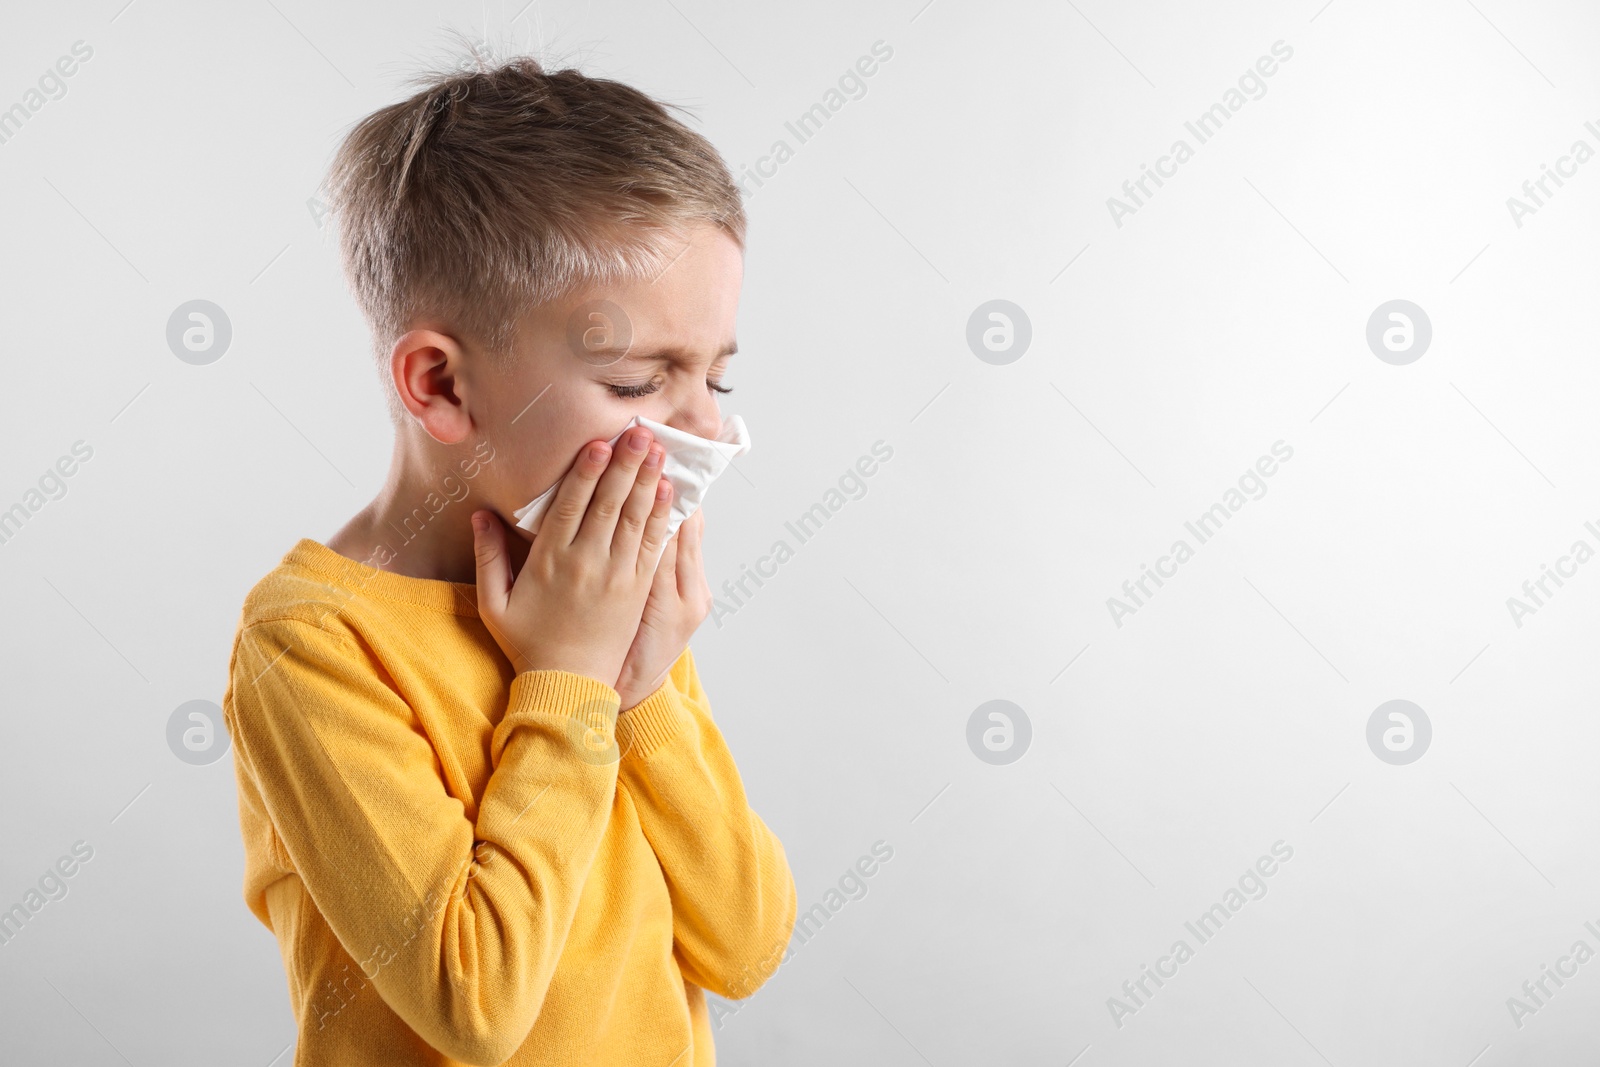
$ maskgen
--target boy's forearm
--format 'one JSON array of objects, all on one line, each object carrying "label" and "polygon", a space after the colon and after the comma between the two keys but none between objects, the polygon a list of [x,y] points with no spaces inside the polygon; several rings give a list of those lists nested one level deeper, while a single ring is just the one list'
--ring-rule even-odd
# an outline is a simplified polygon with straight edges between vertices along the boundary
[{"label": "boy's forearm", "polygon": [[[507,709],[490,742],[492,772],[475,821],[468,821],[435,774],[436,755],[406,702],[368,671],[355,645],[307,623],[280,621],[253,628],[264,643],[253,662],[239,663],[226,711],[253,800],[263,804],[290,864],[331,929],[393,1012],[433,1047],[465,1063],[499,1062],[513,1053],[538,1017],[611,809],[616,783],[616,761],[589,756],[586,734],[607,731],[605,711],[616,698],[602,683],[566,672],[530,672],[514,680]],[[310,1005],[320,1026],[340,1026],[341,999]]]},{"label": "boy's forearm", "polygon": [[737,768],[720,732],[703,707],[668,684],[619,717],[618,736],[623,749],[618,781],[633,800],[643,830],[659,861],[673,901],[674,938],[686,978],[724,998],[738,999],[752,994],[775,970],[793,929],[798,897],[782,843],[749,805]]}]

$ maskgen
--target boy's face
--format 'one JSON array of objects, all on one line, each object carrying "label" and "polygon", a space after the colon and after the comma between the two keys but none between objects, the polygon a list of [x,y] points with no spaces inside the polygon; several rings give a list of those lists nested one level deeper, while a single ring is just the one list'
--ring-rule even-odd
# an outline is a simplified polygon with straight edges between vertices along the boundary
[{"label": "boy's face", "polygon": [[562,479],[585,443],[613,438],[636,415],[703,437],[714,438],[722,431],[722,416],[711,383],[721,384],[735,345],[735,322],[743,268],[742,252],[731,236],[707,222],[684,232],[685,250],[657,278],[615,287],[593,289],[536,309],[523,321],[519,352],[507,368],[485,372],[491,388],[478,390],[473,422],[495,449],[495,460],[482,469],[494,481],[482,486],[484,505],[493,507],[509,525],[515,523],[513,512]]}]

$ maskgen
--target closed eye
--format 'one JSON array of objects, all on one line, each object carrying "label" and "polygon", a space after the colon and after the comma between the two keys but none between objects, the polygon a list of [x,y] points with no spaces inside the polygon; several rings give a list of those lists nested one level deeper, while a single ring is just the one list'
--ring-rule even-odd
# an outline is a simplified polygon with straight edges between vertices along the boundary
[{"label": "closed eye", "polygon": [[[656,378],[644,383],[628,384],[607,383],[609,387],[618,398],[637,398],[649,395],[659,390],[661,386],[661,379]],[[720,393],[729,393],[733,392],[733,387],[725,387],[721,383],[707,379],[708,389]]]}]

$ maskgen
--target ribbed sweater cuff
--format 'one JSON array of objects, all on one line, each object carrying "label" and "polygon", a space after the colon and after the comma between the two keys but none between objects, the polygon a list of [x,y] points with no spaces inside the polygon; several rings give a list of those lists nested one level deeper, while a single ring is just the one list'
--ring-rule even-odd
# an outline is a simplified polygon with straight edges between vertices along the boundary
[{"label": "ribbed sweater cuff", "polygon": [[528,670],[516,675],[510,687],[508,712],[530,712],[568,715],[614,717],[620,705],[620,696],[613,687],[588,676],[562,670]]},{"label": "ribbed sweater cuff", "polygon": [[616,736],[624,757],[646,758],[664,745],[685,728],[690,713],[669,679],[642,701],[619,714],[616,726]]},{"label": "ribbed sweater cuff", "polygon": [[496,767],[512,730],[518,720],[531,716],[552,716],[570,721],[569,735],[586,747],[602,751],[612,745],[616,736],[617,713],[622,699],[614,688],[588,676],[566,671],[550,669],[518,673],[511,682],[506,714],[495,730],[491,742],[491,759]]}]

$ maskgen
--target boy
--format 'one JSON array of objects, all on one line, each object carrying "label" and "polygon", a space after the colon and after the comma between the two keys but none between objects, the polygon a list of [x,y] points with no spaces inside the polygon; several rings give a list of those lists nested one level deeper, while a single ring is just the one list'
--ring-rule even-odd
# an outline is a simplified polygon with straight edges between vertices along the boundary
[{"label": "boy", "polygon": [[[245,903],[278,937],[299,1028],[295,1067],[512,1063],[710,1067],[715,1061],[703,989],[733,1000],[751,995],[777,968],[795,922],[796,891],[781,843],[751,808],[686,644],[709,610],[698,511],[667,537],[672,484],[661,476],[661,447],[642,426],[605,447],[636,415],[715,438],[741,280],[745,215],[725,165],[711,146],[634,88],[523,59],[430,79],[414,97],[371,114],[348,135],[333,163],[331,190],[347,277],[367,319],[396,432],[391,470],[380,494],[325,544],[303,537],[246,597],[222,707],[233,744],[246,858]],[[508,514],[560,482],[537,536],[507,536]]]}]

